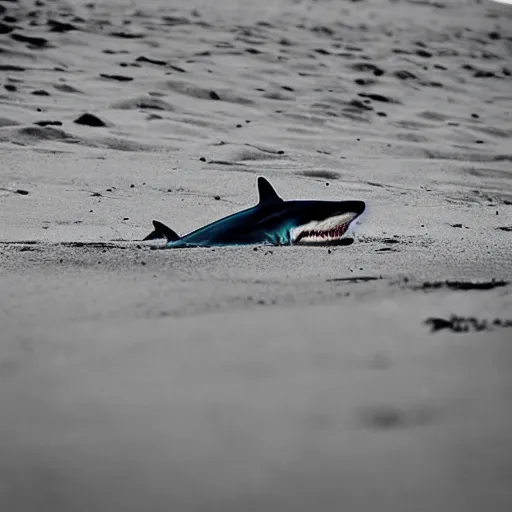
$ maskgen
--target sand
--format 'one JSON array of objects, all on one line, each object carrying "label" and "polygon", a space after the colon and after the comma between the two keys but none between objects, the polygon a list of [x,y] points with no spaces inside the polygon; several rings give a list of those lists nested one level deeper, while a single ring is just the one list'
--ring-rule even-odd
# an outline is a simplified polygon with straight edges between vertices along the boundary
[{"label": "sand", "polygon": [[[83,1],[0,1],[0,510],[14,511],[331,511],[509,511],[512,507],[512,283],[512,6],[483,1],[312,1],[272,0],[89,2]],[[369,210],[353,229],[351,245],[328,247],[240,247],[165,251],[141,242],[156,218],[182,233],[255,203],[257,176],[266,176],[284,199],[363,199]]]}]

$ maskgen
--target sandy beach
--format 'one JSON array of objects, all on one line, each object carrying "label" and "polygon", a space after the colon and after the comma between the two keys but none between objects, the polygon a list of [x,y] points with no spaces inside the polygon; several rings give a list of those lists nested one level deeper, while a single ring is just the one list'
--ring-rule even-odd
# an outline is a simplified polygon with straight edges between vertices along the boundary
[{"label": "sandy beach", "polygon": [[[512,503],[512,6],[473,0],[338,0],[104,1],[0,0],[0,509],[11,512],[270,511],[509,512]],[[181,234],[257,203],[257,176],[265,176],[284,199],[364,200],[368,210],[348,234],[355,242],[345,246],[239,247],[163,250],[158,243],[140,242],[157,218]]]}]

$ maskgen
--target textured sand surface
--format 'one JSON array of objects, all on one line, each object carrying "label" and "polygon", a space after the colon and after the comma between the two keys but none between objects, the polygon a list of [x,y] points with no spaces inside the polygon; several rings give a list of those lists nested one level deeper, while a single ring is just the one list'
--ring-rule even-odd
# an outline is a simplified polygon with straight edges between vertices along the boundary
[{"label": "textured sand surface", "polygon": [[[332,511],[509,511],[512,507],[512,283],[512,7],[468,0],[356,1],[107,1],[0,1],[0,510],[13,511]],[[334,247],[278,247],[157,250],[141,240],[156,218],[183,233],[254,203],[257,176],[265,175],[284,199],[363,199],[369,210],[353,231],[354,244]]]}]

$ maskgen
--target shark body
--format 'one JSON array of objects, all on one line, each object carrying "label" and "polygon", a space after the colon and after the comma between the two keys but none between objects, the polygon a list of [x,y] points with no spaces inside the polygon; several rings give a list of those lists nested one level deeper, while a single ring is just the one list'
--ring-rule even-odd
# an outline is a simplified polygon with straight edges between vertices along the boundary
[{"label": "shark body", "polygon": [[259,177],[258,181],[259,201],[257,205],[218,220],[181,237],[168,227],[157,221],[153,221],[155,230],[143,240],[166,238],[166,248],[207,247],[238,245],[260,245],[333,244],[338,243],[347,230],[351,222],[361,215],[365,209],[365,203],[361,201],[322,201],[306,200],[284,201],[265,178]]}]

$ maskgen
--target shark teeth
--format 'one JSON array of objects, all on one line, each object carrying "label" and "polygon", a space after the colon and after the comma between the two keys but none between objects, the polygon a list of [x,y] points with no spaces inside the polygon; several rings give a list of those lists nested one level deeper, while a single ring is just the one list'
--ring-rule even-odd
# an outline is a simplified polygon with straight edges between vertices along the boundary
[{"label": "shark teeth", "polygon": [[328,217],[323,220],[313,220],[305,224],[296,227],[291,230],[290,235],[292,244],[306,244],[310,243],[315,244],[338,242],[347,231],[352,222],[358,215],[357,213],[348,211],[331,217]]},{"label": "shark teeth", "polygon": [[345,223],[328,230],[305,230],[298,234],[297,238],[294,241],[294,243],[320,242],[324,241],[326,242],[339,240],[346,232],[349,226],[349,223]]}]

